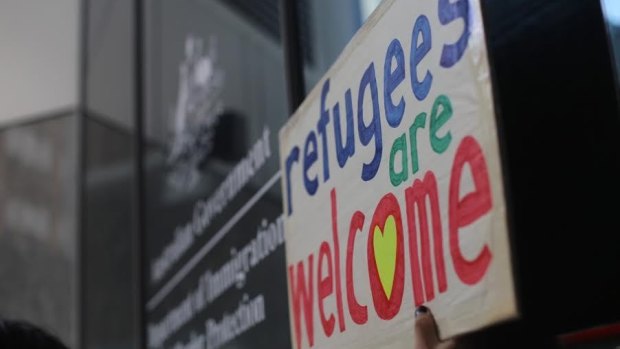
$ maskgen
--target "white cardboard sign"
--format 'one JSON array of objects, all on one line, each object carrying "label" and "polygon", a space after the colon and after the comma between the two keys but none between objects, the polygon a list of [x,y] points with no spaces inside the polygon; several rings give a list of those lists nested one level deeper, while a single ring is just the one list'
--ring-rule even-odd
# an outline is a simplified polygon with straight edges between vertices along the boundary
[{"label": "white cardboard sign", "polygon": [[387,0],[382,4],[353,39],[333,66],[280,132],[280,143],[291,333],[294,348],[411,348],[414,337],[414,309],[424,303],[432,310],[443,338],[470,331],[517,316],[512,274],[501,169],[487,54],[479,2],[475,0]]}]

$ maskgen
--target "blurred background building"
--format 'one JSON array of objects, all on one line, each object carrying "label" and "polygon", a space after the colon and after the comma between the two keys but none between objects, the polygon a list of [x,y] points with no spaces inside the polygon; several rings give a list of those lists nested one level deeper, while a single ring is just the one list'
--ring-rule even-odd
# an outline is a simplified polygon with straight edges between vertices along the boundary
[{"label": "blurred background building", "polygon": [[[69,0],[43,1],[1,0],[0,9],[0,215],[0,314],[4,317],[30,320],[56,334],[73,347],[104,348],[137,348],[140,334],[140,285],[136,201],[136,94],[136,45],[143,44],[144,107],[145,161],[149,176],[158,177],[146,196],[156,196],[159,203],[171,212],[168,217],[146,217],[156,227],[180,219],[198,198],[208,194],[269,122],[274,136],[288,115],[278,1],[222,1],[218,0],[146,1],[141,7],[144,39],[136,41],[136,2],[117,0]],[[173,178],[170,152],[184,135],[177,116],[181,67],[190,45],[200,46],[202,57],[211,57],[221,76],[211,100],[218,112],[230,117],[227,128],[237,130],[238,146],[223,152],[221,144],[212,151],[220,153],[199,176],[184,183],[196,168],[196,160],[188,161],[177,169],[178,184]],[[313,86],[379,1],[348,1],[308,0],[299,4],[308,77],[305,85]],[[195,114],[186,124],[199,127],[204,115]],[[198,83],[192,101],[206,98]],[[257,184],[266,180],[265,176],[254,178]],[[274,156],[269,165],[273,169],[277,162]]]}]

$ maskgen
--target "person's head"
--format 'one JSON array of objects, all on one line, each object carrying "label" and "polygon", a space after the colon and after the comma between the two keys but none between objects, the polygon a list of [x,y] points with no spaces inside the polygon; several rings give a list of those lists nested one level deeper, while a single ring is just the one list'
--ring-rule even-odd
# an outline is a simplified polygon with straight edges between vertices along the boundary
[{"label": "person's head", "polygon": [[0,319],[0,348],[9,348],[48,349],[69,349],[59,339],[39,328],[26,322],[18,321],[4,320]]}]

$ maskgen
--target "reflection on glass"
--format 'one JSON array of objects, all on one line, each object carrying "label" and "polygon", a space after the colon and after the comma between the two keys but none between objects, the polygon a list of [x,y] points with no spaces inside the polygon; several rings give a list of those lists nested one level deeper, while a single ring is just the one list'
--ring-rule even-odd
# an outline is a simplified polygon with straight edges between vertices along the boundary
[{"label": "reflection on glass", "polygon": [[620,80],[620,1],[616,0],[601,0],[604,13],[608,23],[608,28],[614,56],[616,67],[616,71],[619,75]]},{"label": "reflection on glass", "polygon": [[620,3],[616,0],[602,0],[604,10],[607,18],[610,23],[611,24],[615,26],[620,26]]},{"label": "reflection on glass", "polygon": [[135,285],[140,282],[132,267],[135,250],[133,234],[135,212],[133,212],[133,140],[131,131],[118,127],[112,127],[107,119],[95,119],[87,116],[84,120],[85,144],[85,182],[83,199],[82,262],[83,273],[82,288],[86,301],[83,305],[82,327],[86,334],[83,339],[86,348],[135,348],[139,331],[136,327]]},{"label": "reflection on glass", "polygon": [[381,0],[359,0],[360,2],[361,12],[361,16],[362,20],[366,20],[374,10],[381,2]]},{"label": "reflection on glass", "polygon": [[25,319],[51,330],[73,347],[77,340],[76,305],[76,219],[75,215],[76,181],[76,143],[75,120],[73,116],[62,116],[25,125],[7,128],[0,131],[0,281],[0,313],[3,317]]},{"label": "reflection on glass", "polygon": [[[305,54],[305,84],[308,91],[312,89],[316,83],[330,67],[340,54],[344,48],[363,23],[379,4],[380,0],[315,0],[311,1],[302,1],[299,6],[299,16],[306,25],[301,28],[301,38],[310,38],[308,42],[302,40]],[[304,31],[309,31],[305,36]]]}]

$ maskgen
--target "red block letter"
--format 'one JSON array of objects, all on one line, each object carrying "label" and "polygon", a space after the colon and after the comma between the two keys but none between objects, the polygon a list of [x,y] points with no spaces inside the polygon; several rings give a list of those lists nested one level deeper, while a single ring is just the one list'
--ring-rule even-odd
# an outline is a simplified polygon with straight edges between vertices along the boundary
[{"label": "red block letter", "polygon": [[[396,198],[392,193],[384,195],[378,204],[373,216],[369,229],[369,233],[367,246],[368,266],[372,298],[377,314],[381,319],[388,320],[397,315],[401,307],[404,287],[404,242],[400,207]],[[386,220],[389,216],[393,216],[396,227],[396,236],[395,265],[391,295],[387,295],[381,282],[377,260],[377,256],[375,256],[374,237],[376,227],[383,230]]]},{"label": "red block letter", "polygon": [[[431,252],[426,201],[427,196],[430,201],[430,207],[433,230],[433,251],[438,283],[438,289],[440,293],[445,292],[447,288],[447,281],[445,269],[441,222],[436,178],[431,171],[426,173],[423,181],[415,180],[413,186],[405,190],[409,236],[410,259],[415,305],[417,306],[427,301],[433,300],[435,296],[434,287],[433,269],[431,263]],[[422,266],[426,298],[425,300],[421,290],[419,257],[417,248],[418,240],[416,215],[415,206],[419,207],[416,214],[419,219]]]},{"label": "red block letter", "polygon": [[[333,279],[332,275],[333,271],[331,251],[328,242],[323,242],[320,247],[318,262],[318,281],[319,285],[318,290],[318,304],[321,323],[326,336],[329,337],[333,334],[335,323],[334,315],[330,313],[329,317],[325,317],[324,304],[323,300],[333,293]],[[327,275],[323,277],[323,268],[325,259],[327,262]]]},{"label": "red block letter", "polygon": [[336,301],[338,313],[339,325],[340,332],[344,332],[345,328],[344,316],[341,285],[340,260],[340,253],[338,233],[337,218],[336,195],[335,189],[332,189],[331,194],[331,203],[332,225],[332,231],[334,251],[334,264],[335,268],[336,288]]},{"label": "red block letter", "polygon": [[353,272],[353,262],[355,237],[358,231],[362,229],[365,218],[364,214],[357,210],[352,217],[350,225],[347,247],[346,254],[346,279],[347,299],[349,312],[353,321],[357,324],[365,324],[368,319],[367,305],[362,306],[358,302],[354,291]]},{"label": "red block letter", "polygon": [[[469,225],[490,211],[492,207],[492,198],[486,162],[480,146],[473,137],[468,136],[464,138],[457,149],[451,174],[449,196],[449,207],[450,249],[456,273],[465,284],[472,285],[480,281],[488,269],[493,255],[486,244],[477,257],[472,260],[467,260],[462,253],[459,240],[459,228]],[[461,177],[463,168],[467,162],[470,166],[475,190],[459,199]]]},{"label": "red block letter", "polygon": [[308,258],[308,280],[306,284],[303,262],[301,260],[297,266],[297,280],[295,283],[295,270],[294,266],[289,266],[289,279],[294,321],[294,328],[297,349],[301,349],[302,340],[301,323],[301,313],[303,305],[304,317],[304,321],[306,325],[306,330],[310,347],[312,347],[314,342],[313,333],[313,311],[312,307],[313,299],[313,284],[312,280],[313,268],[313,256],[311,253]]}]

